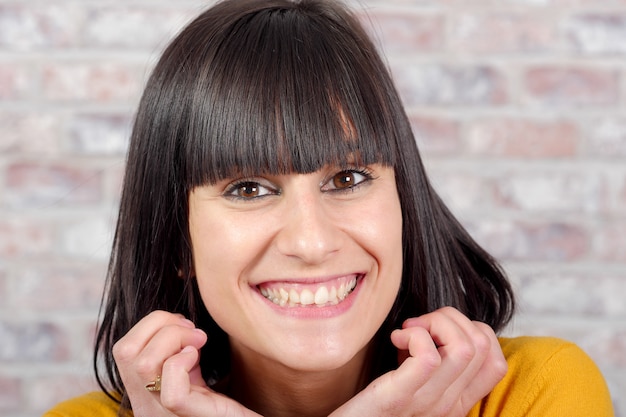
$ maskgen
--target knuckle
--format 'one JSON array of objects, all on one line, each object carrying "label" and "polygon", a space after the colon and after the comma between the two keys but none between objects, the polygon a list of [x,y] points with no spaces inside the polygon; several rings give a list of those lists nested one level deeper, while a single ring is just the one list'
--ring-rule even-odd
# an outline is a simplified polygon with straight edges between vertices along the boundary
[{"label": "knuckle", "polygon": [[442,362],[442,358],[436,350],[431,351],[433,352],[427,352],[421,356],[422,363],[428,372],[432,372],[440,366]]},{"label": "knuckle", "polygon": [[453,307],[449,306],[445,306],[441,308],[438,311],[448,316],[457,316],[462,315],[459,310]]},{"label": "knuckle", "polygon": [[112,354],[116,362],[127,362],[133,359],[136,355],[137,351],[136,347],[129,343],[123,338],[122,338],[113,345],[112,350]]},{"label": "knuckle", "polygon": [[474,339],[474,345],[477,353],[484,356],[490,351],[491,347],[491,341],[489,337],[485,334],[481,332],[479,332]]},{"label": "knuckle", "polygon": [[494,375],[500,380],[505,377],[508,371],[508,365],[507,361],[503,358],[499,358],[498,360],[494,361],[493,365],[494,369]]},{"label": "knuckle", "polygon": [[450,416],[454,409],[454,405],[452,402],[448,401],[444,401],[438,408],[436,412],[436,416],[443,417],[445,417]]},{"label": "knuckle", "polygon": [[488,325],[484,323],[480,322],[473,322],[473,323],[477,330],[474,337],[476,347],[477,351],[485,353],[489,351],[492,346],[492,342],[495,342],[496,338],[493,329]]},{"label": "knuckle", "polygon": [[454,354],[456,358],[460,361],[464,363],[469,362],[476,356],[476,349],[474,345],[470,343],[464,343],[458,346]]},{"label": "knuckle", "polygon": [[184,409],[185,401],[185,396],[177,390],[167,390],[165,391],[161,391],[160,400],[163,407],[177,415]]},{"label": "knuckle", "polygon": [[137,373],[144,376],[151,377],[155,372],[155,366],[153,361],[146,359],[148,358],[139,357],[136,361],[135,366],[134,366]]},{"label": "knuckle", "polygon": [[163,310],[154,310],[149,313],[146,317],[147,318],[153,319],[160,322],[165,321],[171,317],[172,313],[167,312]]}]

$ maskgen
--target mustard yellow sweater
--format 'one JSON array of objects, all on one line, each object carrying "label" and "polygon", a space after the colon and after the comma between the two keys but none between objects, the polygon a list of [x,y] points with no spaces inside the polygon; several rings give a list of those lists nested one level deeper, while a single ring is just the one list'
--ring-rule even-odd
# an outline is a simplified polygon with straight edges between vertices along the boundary
[{"label": "mustard yellow sweater", "polygon": [[[574,344],[556,338],[519,337],[517,338],[500,338],[500,344],[509,365],[508,373],[489,395],[474,406],[467,417],[614,417],[610,395],[603,377],[594,363],[585,353]],[[102,392],[93,392],[61,403],[44,415],[44,417],[116,417],[119,406]]]}]

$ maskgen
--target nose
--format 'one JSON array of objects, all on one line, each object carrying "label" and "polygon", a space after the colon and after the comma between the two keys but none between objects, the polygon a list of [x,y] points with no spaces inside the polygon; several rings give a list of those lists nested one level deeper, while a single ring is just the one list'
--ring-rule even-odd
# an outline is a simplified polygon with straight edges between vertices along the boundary
[{"label": "nose", "polygon": [[323,263],[339,251],[342,244],[343,234],[337,223],[338,215],[334,213],[328,202],[324,202],[323,196],[319,192],[299,193],[285,200],[283,223],[282,227],[275,237],[275,243],[279,252],[283,255],[298,259],[306,264],[314,265]]}]

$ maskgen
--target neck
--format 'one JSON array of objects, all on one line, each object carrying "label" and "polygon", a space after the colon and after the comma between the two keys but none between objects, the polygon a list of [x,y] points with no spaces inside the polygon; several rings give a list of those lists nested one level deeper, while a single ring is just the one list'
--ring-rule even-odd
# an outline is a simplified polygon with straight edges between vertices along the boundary
[{"label": "neck", "polygon": [[368,351],[367,346],[348,363],[337,369],[322,371],[305,371],[291,369],[266,358],[251,357],[248,352],[237,350],[232,351],[232,368],[225,391],[227,395],[261,415],[275,417],[322,417],[327,416],[359,392],[367,383],[367,369],[365,365]]}]

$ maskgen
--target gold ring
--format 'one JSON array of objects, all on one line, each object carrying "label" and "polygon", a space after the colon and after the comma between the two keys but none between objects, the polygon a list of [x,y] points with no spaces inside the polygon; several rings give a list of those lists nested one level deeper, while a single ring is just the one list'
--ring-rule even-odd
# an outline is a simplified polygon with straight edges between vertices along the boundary
[{"label": "gold ring", "polygon": [[145,385],[145,389],[150,392],[159,392],[161,389],[161,376],[157,374],[156,380],[152,381]]}]

